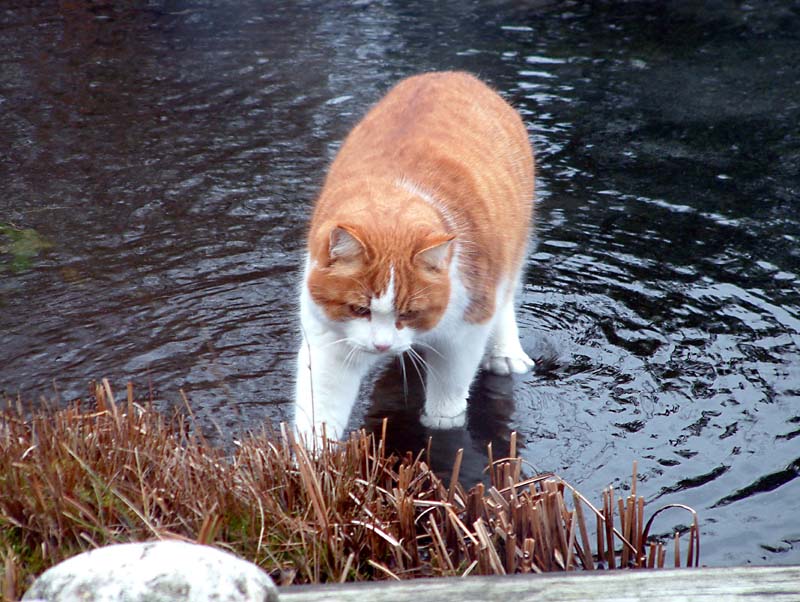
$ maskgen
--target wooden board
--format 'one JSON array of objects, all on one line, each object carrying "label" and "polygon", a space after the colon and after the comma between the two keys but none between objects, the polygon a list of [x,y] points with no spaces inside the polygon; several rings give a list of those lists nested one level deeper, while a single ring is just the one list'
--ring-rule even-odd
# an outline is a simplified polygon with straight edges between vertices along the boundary
[{"label": "wooden board", "polygon": [[800,601],[800,566],[780,567],[739,567],[731,568],[589,572],[559,574],[429,579],[397,582],[379,582],[315,586],[292,586],[279,589],[280,602],[541,602],[600,601],[694,602],[757,601]]}]

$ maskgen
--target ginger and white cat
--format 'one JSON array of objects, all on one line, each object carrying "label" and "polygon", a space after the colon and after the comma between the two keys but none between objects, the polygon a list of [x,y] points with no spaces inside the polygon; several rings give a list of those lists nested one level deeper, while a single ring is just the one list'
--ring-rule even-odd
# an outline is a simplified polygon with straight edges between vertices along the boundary
[{"label": "ginger and white cat", "polygon": [[349,134],[330,168],[311,220],[300,304],[303,339],[298,355],[295,426],[310,441],[325,422],[328,437],[341,438],[364,376],[381,360],[407,352],[426,364],[423,424],[433,428],[463,426],[470,385],[481,365],[496,374],[523,373],[534,364],[520,346],[513,297],[520,278],[532,221],[534,164],[527,133],[518,113],[490,88],[468,73],[439,72],[413,76],[398,83]]}]

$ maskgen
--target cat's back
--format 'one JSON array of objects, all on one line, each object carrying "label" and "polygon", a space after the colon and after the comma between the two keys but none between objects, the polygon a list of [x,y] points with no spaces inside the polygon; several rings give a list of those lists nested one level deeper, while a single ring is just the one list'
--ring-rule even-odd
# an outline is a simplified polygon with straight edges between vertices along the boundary
[{"label": "cat's back", "polygon": [[469,193],[480,192],[493,193],[512,203],[511,198],[529,206],[533,190],[533,158],[526,130],[518,113],[493,90],[474,76],[464,72],[434,72],[411,77],[401,81],[377,104],[349,135],[331,171],[334,178],[339,167],[349,170],[369,170],[374,174],[403,172],[409,178],[414,177],[420,186],[428,186],[448,198],[455,198],[462,203],[486,200]]},{"label": "cat's back", "polygon": [[[349,190],[356,189],[353,182],[361,182],[373,192],[388,189],[399,184],[423,197],[445,214],[445,221],[454,225],[456,238],[460,245],[460,261],[464,278],[473,298],[468,319],[482,322],[493,312],[496,288],[503,282],[510,286],[523,258],[528,240],[533,208],[534,164],[526,129],[518,113],[491,88],[472,75],[462,72],[434,72],[411,77],[401,81],[378,102],[348,135],[330,169],[316,208],[318,213],[330,213],[348,205]],[[347,188],[347,195],[335,192]]]}]

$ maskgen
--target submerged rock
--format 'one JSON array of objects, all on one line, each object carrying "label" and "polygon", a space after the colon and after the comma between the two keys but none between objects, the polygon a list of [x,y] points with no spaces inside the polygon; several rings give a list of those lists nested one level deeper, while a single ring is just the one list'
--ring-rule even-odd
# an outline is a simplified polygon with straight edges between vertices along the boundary
[{"label": "submerged rock", "polygon": [[268,575],[255,565],[231,554],[212,547],[184,542],[167,540],[153,542],[112,545],[87,552],[66,560],[43,573],[22,598],[26,601],[45,600],[49,602],[173,602],[177,601],[196,602],[205,601],[232,602],[278,602],[277,589]]}]

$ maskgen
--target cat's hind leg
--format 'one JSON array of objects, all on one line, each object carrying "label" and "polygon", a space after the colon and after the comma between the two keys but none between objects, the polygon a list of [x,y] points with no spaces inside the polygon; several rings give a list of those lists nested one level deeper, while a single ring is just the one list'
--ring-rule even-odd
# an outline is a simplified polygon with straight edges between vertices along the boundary
[{"label": "cat's hind leg", "polygon": [[519,333],[516,318],[513,296],[501,307],[495,317],[493,330],[482,364],[483,369],[499,375],[506,375],[514,373],[522,374],[532,369],[535,362],[523,351],[519,338]]},{"label": "cat's hind leg", "polygon": [[426,385],[426,399],[421,421],[423,425],[430,428],[445,429],[464,426],[466,415],[467,401],[470,386],[477,372],[490,332],[490,325],[468,325],[458,335],[439,340],[427,348],[425,354],[427,366]]}]

